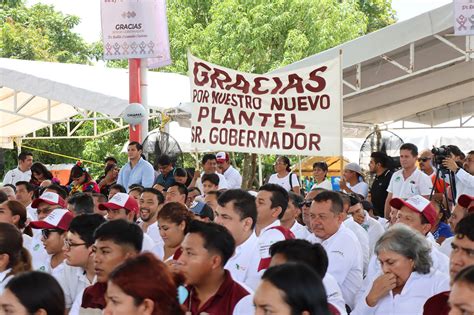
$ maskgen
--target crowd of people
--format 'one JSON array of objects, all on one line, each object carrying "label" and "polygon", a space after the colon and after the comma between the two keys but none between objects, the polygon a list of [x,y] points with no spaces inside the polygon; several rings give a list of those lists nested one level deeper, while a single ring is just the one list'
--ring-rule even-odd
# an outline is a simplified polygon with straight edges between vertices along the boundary
[{"label": "crowd of people", "polygon": [[[265,184],[254,190],[242,190],[242,177],[226,152],[203,154],[200,172],[176,167],[168,155],[159,156],[155,167],[142,156],[142,145],[132,141],[128,146],[128,163],[119,166],[114,156],[105,158],[103,175],[95,180],[80,161],[71,170],[69,182],[62,183],[27,151],[18,155],[18,167],[6,173],[0,192],[0,313],[11,314],[75,315],[80,314],[242,315],[261,314],[307,315],[344,314],[474,314],[474,150],[466,155],[454,145],[442,159],[430,150],[419,151],[415,145],[407,143],[400,147],[400,168],[393,169],[392,159],[382,152],[372,152],[369,170],[364,170],[356,162],[345,165],[338,190],[333,189],[326,162],[314,163],[312,184],[304,185],[292,170],[289,158],[281,155],[275,161],[274,172]],[[371,173],[373,181],[365,180]]]}]

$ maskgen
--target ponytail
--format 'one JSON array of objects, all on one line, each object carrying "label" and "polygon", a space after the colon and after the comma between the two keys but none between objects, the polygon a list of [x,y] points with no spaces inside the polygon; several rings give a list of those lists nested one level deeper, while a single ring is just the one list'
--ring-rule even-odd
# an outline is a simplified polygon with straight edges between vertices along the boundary
[{"label": "ponytail", "polygon": [[30,254],[26,248],[22,247],[22,248],[18,254],[17,258],[14,262],[13,266],[11,266],[12,269],[9,275],[16,275],[23,272],[31,271],[32,269],[31,255]]}]

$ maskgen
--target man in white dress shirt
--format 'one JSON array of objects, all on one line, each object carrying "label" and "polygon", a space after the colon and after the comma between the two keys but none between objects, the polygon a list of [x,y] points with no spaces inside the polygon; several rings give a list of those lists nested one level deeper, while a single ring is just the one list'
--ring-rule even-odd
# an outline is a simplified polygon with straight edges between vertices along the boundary
[{"label": "man in white dress shirt", "polygon": [[19,181],[24,181],[29,182],[31,178],[31,167],[33,163],[33,157],[32,153],[24,151],[20,153],[18,157],[18,167],[14,169],[8,171],[5,175],[3,181],[3,185],[10,184],[15,185]]},{"label": "man in white dress shirt", "polygon": [[220,173],[224,176],[226,180],[228,185],[228,189],[240,189],[242,185],[242,177],[238,170],[231,165],[230,158],[229,154],[225,152],[220,152],[216,154],[217,166]]},{"label": "man in white dress shirt", "polygon": [[430,194],[433,185],[430,177],[417,168],[416,164],[418,156],[418,149],[415,144],[405,143],[400,148],[400,162],[402,169],[394,173],[391,178],[389,185],[387,189],[388,193],[385,203],[385,218],[389,218],[391,209],[390,206],[390,200],[393,198],[408,198],[412,196],[419,195],[428,198]]},{"label": "man in white dress shirt", "polygon": [[362,250],[359,242],[355,234],[344,225],[343,203],[339,193],[331,191],[323,191],[316,196],[310,208],[310,220],[313,233],[308,239],[311,243],[320,243],[325,249],[328,255],[329,261],[328,272],[335,277],[342,291],[343,297],[347,305],[352,308],[356,305],[355,297],[362,285],[363,269],[363,263]]},{"label": "man in white dress shirt", "polygon": [[254,230],[257,218],[257,213],[255,199],[250,193],[240,189],[232,189],[224,192],[218,199],[218,206],[215,212],[215,222],[224,226],[229,230],[235,241],[236,247],[234,254],[225,265],[225,269],[229,270],[234,280],[244,284],[253,289],[255,289],[260,279],[257,269],[260,258],[258,250],[258,240]]}]

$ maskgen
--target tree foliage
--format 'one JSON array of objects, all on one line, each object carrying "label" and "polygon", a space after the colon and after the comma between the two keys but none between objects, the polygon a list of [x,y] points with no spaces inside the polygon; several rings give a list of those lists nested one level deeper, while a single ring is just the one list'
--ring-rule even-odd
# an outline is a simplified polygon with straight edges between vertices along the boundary
[{"label": "tree foliage", "polygon": [[60,62],[71,63],[86,63],[93,54],[94,46],[86,43],[79,34],[73,32],[72,30],[81,20],[76,16],[64,14],[54,10],[53,6],[41,4],[37,4],[29,8],[22,4],[12,0],[8,1],[4,0],[4,2],[11,2],[11,5],[3,4],[0,13],[0,57],[7,58],[11,58]]}]

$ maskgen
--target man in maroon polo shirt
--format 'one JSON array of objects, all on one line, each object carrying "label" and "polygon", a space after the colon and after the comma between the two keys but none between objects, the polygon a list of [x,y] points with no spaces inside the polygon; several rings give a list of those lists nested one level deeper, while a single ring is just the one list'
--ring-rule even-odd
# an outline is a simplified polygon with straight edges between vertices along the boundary
[{"label": "man in maroon polo shirt", "polygon": [[225,270],[224,266],[229,258],[233,255],[235,247],[234,239],[228,230],[223,226],[213,223],[206,223],[194,220],[189,226],[189,230],[182,243],[183,252],[178,261],[177,269],[184,275],[188,292],[188,296],[183,304],[191,315],[207,314],[212,315],[248,315],[254,313],[252,299],[249,291],[233,280],[229,271]]},{"label": "man in maroon polo shirt", "polygon": [[[452,251],[450,257],[450,276],[452,281],[459,271],[469,266],[474,265],[474,213],[471,213],[465,217],[456,225],[455,234],[452,244]],[[444,291],[428,299],[424,306],[424,315],[448,315],[450,308],[448,302],[450,291]]]}]

